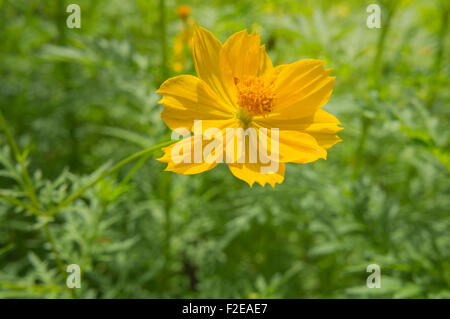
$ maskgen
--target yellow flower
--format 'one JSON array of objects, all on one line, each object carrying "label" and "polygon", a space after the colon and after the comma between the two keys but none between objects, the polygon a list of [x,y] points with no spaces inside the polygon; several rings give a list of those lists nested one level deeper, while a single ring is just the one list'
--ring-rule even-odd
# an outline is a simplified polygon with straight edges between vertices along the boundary
[{"label": "yellow flower", "polygon": [[192,47],[192,39],[195,21],[190,15],[191,9],[188,5],[180,5],[177,9],[178,14],[182,20],[182,28],[180,32],[176,35],[173,48],[172,64],[172,68],[175,72],[179,73],[183,71],[185,67],[186,57],[189,51]]},{"label": "yellow flower", "polygon": [[182,4],[184,5],[179,5],[177,8],[177,13],[182,19],[186,19],[190,15],[191,11],[191,7],[188,5]]},{"label": "yellow flower", "polygon": [[[200,135],[210,128],[216,128],[225,136],[225,131],[231,128],[254,129],[259,132],[258,142],[264,129],[278,128],[278,170],[269,174],[264,174],[261,169],[265,164],[259,159],[255,162],[250,162],[247,157],[244,163],[235,161],[226,162],[233,175],[245,181],[251,186],[256,182],[263,186],[268,183],[273,187],[284,180],[285,162],[308,163],[321,158],[326,159],[327,149],[342,140],[335,134],[342,129],[337,118],[321,109],[327,102],[331,95],[335,78],[329,76],[331,69],[324,69],[324,61],[306,59],[290,64],[273,67],[258,34],[248,34],[246,30],[234,34],[223,44],[204,28],[197,26],[194,32],[192,46],[193,59],[198,77],[187,75],[180,75],[165,81],[157,92],[164,97],[159,101],[164,107],[161,117],[167,126],[173,130],[183,127],[194,133],[194,121],[203,120]],[[186,148],[192,151],[199,142],[203,148],[209,143],[208,137],[199,139],[194,135],[163,149],[166,154],[158,160],[168,164],[165,170],[183,174],[197,174],[211,169],[218,165],[217,161],[193,160],[194,152],[188,154],[190,158],[187,162],[173,158],[174,151]],[[245,153],[259,145],[249,138],[245,140]],[[223,144],[224,150],[230,142],[227,137]],[[267,150],[271,151],[271,146],[267,145]]]}]

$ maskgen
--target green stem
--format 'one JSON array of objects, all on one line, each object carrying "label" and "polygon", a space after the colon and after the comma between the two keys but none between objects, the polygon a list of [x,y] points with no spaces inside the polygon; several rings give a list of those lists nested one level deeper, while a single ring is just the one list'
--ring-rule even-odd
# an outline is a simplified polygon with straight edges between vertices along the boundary
[{"label": "green stem", "polygon": [[[56,247],[56,244],[54,239],[48,227],[48,223],[44,223],[43,228],[44,233],[48,242],[49,242],[52,251],[55,257],[56,263],[61,275],[63,282],[65,282],[67,273],[66,273],[62,259]],[[75,291],[72,289],[70,289],[71,294],[73,298],[77,298]]]},{"label": "green stem", "polygon": [[356,164],[353,171],[353,177],[355,180],[359,176],[360,168],[362,162],[361,158],[363,155],[364,150],[364,146],[366,141],[369,130],[372,124],[373,120],[363,115],[361,119],[362,125],[362,131],[359,139],[357,149],[356,147],[355,158]]},{"label": "green stem", "polygon": [[106,213],[107,209],[108,203],[102,202],[102,207],[100,213],[95,219],[93,227],[93,231],[90,237],[88,238],[87,245],[85,252],[82,259],[83,260],[83,264],[88,264],[88,262],[91,263],[92,248],[94,243],[94,240],[98,237],[99,233],[99,229],[100,223]]},{"label": "green stem", "polygon": [[172,220],[171,216],[172,200],[171,190],[172,178],[172,174],[164,174],[161,181],[160,188],[162,193],[161,195],[164,200],[164,218],[165,216],[164,232],[165,232],[163,241],[164,259],[164,264],[162,276],[162,281],[166,290],[170,291],[170,282],[169,278],[171,278],[172,274],[170,266],[172,257]]},{"label": "green stem", "polygon": [[22,208],[32,213],[37,216],[41,216],[41,212],[33,206],[28,205],[17,199],[13,197],[8,196],[3,194],[0,194],[0,198],[1,198],[8,201],[14,205]]},{"label": "green stem", "polygon": [[48,211],[46,215],[50,217],[54,215],[63,208],[79,197],[83,195],[87,190],[96,185],[99,181],[115,172],[125,165],[131,162],[136,159],[146,155],[159,149],[162,147],[167,146],[175,142],[176,141],[166,141],[131,155],[112,167],[112,168],[104,172],[92,181],[80,189],[69,196],[63,201],[54,208],[52,210]]},{"label": "green stem", "polygon": [[147,155],[141,158],[134,166],[129,172],[123,179],[120,183],[120,185],[124,185],[128,183],[137,172],[144,163],[150,158],[151,154],[147,154]]},{"label": "green stem", "polygon": [[378,38],[376,54],[373,61],[372,66],[372,80],[370,84],[372,88],[376,88],[378,84],[379,79],[381,75],[381,66],[382,56],[384,49],[385,45],[386,37],[389,31],[391,24],[392,18],[395,12],[397,3],[395,2],[391,4],[391,6],[386,8],[387,14],[386,19],[382,28],[379,38]]},{"label": "green stem", "polygon": [[14,138],[13,138],[6,121],[1,110],[0,111],[0,124],[2,127],[5,133],[9,144],[17,161],[19,161],[20,157],[20,152],[16,143],[15,142]]},{"label": "green stem", "polygon": [[3,129],[6,135],[8,141],[15,157],[21,168],[26,186],[26,191],[36,209],[40,207],[31,179],[29,175],[28,170],[24,162],[24,158],[13,137],[1,110],[0,111],[0,125]]},{"label": "green stem", "polygon": [[[381,76],[382,60],[382,56],[384,49],[385,45],[386,37],[390,28],[393,16],[396,10],[397,3],[395,2],[391,4],[391,6],[386,8],[387,12],[387,16],[378,39],[377,48],[376,54],[373,61],[369,79],[369,89],[377,89],[379,84],[379,80]],[[363,113],[361,117],[361,123],[362,127],[361,134],[359,138],[358,144],[355,151],[355,163],[353,173],[353,178],[355,179],[358,177],[363,156],[365,143],[371,126],[373,122],[373,120],[369,118]],[[367,102],[370,104],[372,102]]]},{"label": "green stem", "polygon": [[450,9],[450,5],[447,4],[442,10],[442,18],[441,27],[438,38],[438,49],[435,56],[433,67],[433,73],[430,79],[429,90],[426,103],[428,109],[431,109],[434,103],[436,96],[436,87],[437,87],[436,83],[439,79],[443,57],[444,55],[445,43],[446,35],[448,31],[449,13]]},{"label": "green stem", "polygon": [[160,18],[160,34],[161,56],[161,68],[162,78],[165,80],[167,76],[167,42],[166,27],[165,6],[165,0],[160,0],[159,2]]}]

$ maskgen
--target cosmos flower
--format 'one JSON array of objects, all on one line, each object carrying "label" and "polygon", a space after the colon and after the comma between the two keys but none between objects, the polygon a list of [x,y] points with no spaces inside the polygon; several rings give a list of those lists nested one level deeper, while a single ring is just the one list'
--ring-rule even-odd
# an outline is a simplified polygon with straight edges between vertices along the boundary
[{"label": "cosmos flower", "polygon": [[171,65],[173,70],[178,73],[182,72],[185,67],[186,58],[192,48],[192,37],[194,32],[195,20],[191,15],[191,10],[190,6],[186,5],[181,5],[177,7],[177,13],[180,18],[182,22],[180,32],[176,36],[174,41],[172,61]]},{"label": "cosmos flower", "polygon": [[[162,96],[160,102],[164,107],[161,117],[167,126],[173,130],[181,128],[194,132],[194,121],[202,120],[201,135],[209,128],[216,128],[222,132],[224,137],[227,128],[253,129],[260,132],[264,129],[278,129],[278,170],[269,174],[262,173],[261,167],[265,164],[258,159],[256,162],[226,162],[232,174],[252,186],[256,182],[263,186],[268,183],[273,187],[284,180],[286,162],[307,163],[326,158],[328,149],[341,140],[336,134],[341,129],[339,119],[322,109],[330,97],[333,89],[334,77],[329,77],[331,69],[324,69],[324,61],[308,59],[274,67],[257,33],[248,34],[246,30],[233,34],[223,45],[212,33],[197,25],[194,32],[192,43],[192,51],[197,77],[189,75],[176,76],[165,81],[157,92]],[[205,147],[211,137],[197,139],[192,136],[163,149],[165,154],[158,160],[168,164],[165,170],[183,174],[197,174],[211,169],[218,165],[218,161],[192,160],[194,145],[199,142]],[[188,145],[191,152],[188,161],[179,162],[173,158],[174,151]],[[245,150],[251,150],[259,145],[250,139],[245,139]],[[224,149],[229,144],[226,138],[223,143]]]},{"label": "cosmos flower", "polygon": [[191,7],[188,5],[182,4],[184,5],[179,5],[176,10],[178,15],[183,19],[185,19],[189,17],[191,13]]}]

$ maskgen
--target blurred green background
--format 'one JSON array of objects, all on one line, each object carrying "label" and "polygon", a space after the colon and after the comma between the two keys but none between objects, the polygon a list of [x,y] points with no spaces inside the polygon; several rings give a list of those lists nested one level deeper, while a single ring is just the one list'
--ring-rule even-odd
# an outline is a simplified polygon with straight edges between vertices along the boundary
[{"label": "blurred green background", "polygon": [[[64,1],[0,0],[0,109],[20,150],[14,153],[4,123],[0,132],[0,297],[97,298],[450,298],[450,262],[449,103],[450,99],[449,38],[449,1],[387,1],[381,4],[382,29],[369,29],[366,25],[368,1],[220,0],[129,0]],[[329,150],[328,159],[305,165],[288,164],[284,183],[275,187],[250,186],[232,176],[225,164],[200,175],[184,176],[163,172],[164,165],[154,159],[161,151],[131,163],[96,184],[49,218],[40,213],[54,209],[59,203],[125,157],[168,138],[169,132],[158,115],[162,110],[156,90],[166,78],[181,73],[195,74],[185,37],[194,21],[211,30],[222,42],[232,34],[245,28],[259,31],[274,64],[290,63],[302,58],[324,59],[337,78],[334,92],[325,109],[339,118],[345,129],[339,134],[343,141]],[[82,270],[81,289],[70,290],[65,286],[67,264],[79,264]],[[366,288],[367,265],[374,263],[381,266],[381,289]],[[71,2],[81,6],[81,29],[68,29],[66,7]],[[180,4],[190,5],[190,16],[184,20],[176,11]]]}]

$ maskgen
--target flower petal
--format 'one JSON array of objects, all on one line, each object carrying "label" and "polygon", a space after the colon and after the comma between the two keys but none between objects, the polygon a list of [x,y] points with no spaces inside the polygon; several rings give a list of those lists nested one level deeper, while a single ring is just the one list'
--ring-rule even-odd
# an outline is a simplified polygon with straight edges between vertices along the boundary
[{"label": "flower petal", "polygon": [[[220,162],[225,161],[226,155],[227,136],[226,133],[227,128],[236,128],[240,125],[234,118],[232,121],[202,121],[203,131],[201,134],[194,131],[194,135],[187,137],[176,143],[162,149],[165,154],[157,160],[168,164],[165,170],[175,172],[181,174],[196,174],[214,168]],[[205,132],[205,125],[215,129],[213,132]],[[214,145],[217,141],[217,146],[220,151],[216,153]],[[217,126],[212,125],[216,122]]]},{"label": "flower petal", "polygon": [[272,62],[269,56],[266,51],[265,46],[266,45],[262,45],[260,48],[260,52],[259,55],[260,59],[260,63],[257,76],[262,76],[262,75],[271,73],[272,72],[274,68],[272,64]]},{"label": "flower petal", "polygon": [[244,163],[242,164],[228,164],[228,166],[233,175],[242,180],[246,182],[252,187],[255,182],[256,182],[262,186],[265,186],[267,183],[274,187],[276,183],[280,184],[283,182],[285,173],[285,163],[278,163],[278,169],[276,173],[270,174],[265,174],[261,173],[262,164],[256,163]]},{"label": "flower petal", "polygon": [[201,173],[211,169],[219,164],[215,162],[209,163],[203,160],[199,163],[195,163],[194,154],[195,145],[200,145],[203,153],[204,146],[210,141],[203,140],[201,135],[196,137],[195,136],[187,137],[176,143],[162,149],[165,154],[160,158],[156,159],[159,161],[168,164],[164,171],[171,171],[179,174],[188,175]]},{"label": "flower petal", "polygon": [[285,162],[306,163],[312,162],[321,158],[326,159],[327,151],[317,143],[316,139],[309,134],[298,131],[284,130],[278,130],[278,153],[276,152],[271,139],[272,131],[267,130],[267,134],[265,134],[263,130],[259,129],[259,138],[266,139],[267,143],[267,154],[271,153],[271,157],[280,162],[287,163]]},{"label": "flower petal", "polygon": [[279,159],[282,162],[286,162],[307,163],[315,161],[321,158],[326,159],[327,154],[326,150],[319,146],[316,141],[312,136],[308,134],[295,131],[289,131],[283,130],[279,132],[279,150],[280,154]]},{"label": "flower petal", "polygon": [[218,39],[209,31],[199,26],[195,26],[192,42],[192,50],[195,68],[198,76],[207,83],[216,94],[232,108],[234,96],[225,83],[233,79],[223,79],[223,75],[228,74],[221,71],[221,67],[219,62],[219,58],[222,47],[222,45]]},{"label": "flower petal", "polygon": [[275,120],[261,117],[254,120],[256,125],[268,128],[278,128],[281,130],[287,130],[298,131],[309,134],[316,139],[318,145],[326,149],[327,149],[342,140],[335,134],[344,128],[338,126],[340,123],[336,117],[322,109],[320,109],[312,115],[307,117],[297,119]]},{"label": "flower petal", "polygon": [[245,29],[230,36],[224,44],[220,54],[221,63],[228,65],[232,72],[233,79],[236,78],[243,80],[250,76],[257,76],[260,72],[261,68],[265,70],[268,66],[268,61],[266,58],[266,53],[261,48],[259,34],[255,33],[255,32],[249,35]]},{"label": "flower petal", "polygon": [[274,119],[292,119],[305,117],[314,114],[317,110],[325,105],[331,95],[334,84],[334,77],[329,77],[331,69],[323,69],[324,62],[317,60],[301,60],[292,64],[285,66],[278,75],[275,85],[276,96],[274,102],[274,111],[267,116]]},{"label": "flower petal", "polygon": [[260,116],[254,118],[254,122],[259,126],[269,128],[278,128],[281,130],[299,130],[303,131],[308,129],[316,131],[321,129],[321,128],[332,131],[335,133],[341,130],[342,128],[337,126],[341,124],[337,118],[323,109],[320,109],[311,115],[300,118],[290,119],[275,119],[268,117],[264,117]]},{"label": "flower petal", "polygon": [[222,121],[234,118],[229,108],[224,102],[220,100],[204,81],[196,77],[188,75],[182,75],[169,79],[163,83],[157,92],[164,97],[158,102],[164,105],[164,109],[160,116],[169,128],[174,129],[184,127],[191,130],[194,120],[207,120]]},{"label": "flower petal", "polygon": [[342,141],[343,140],[336,135],[337,134],[321,133],[309,133],[311,136],[315,138],[318,144],[319,145],[326,150],[330,148],[337,143]]},{"label": "flower petal", "polygon": [[318,110],[313,116],[313,120],[311,124],[306,127],[300,128],[301,130],[315,138],[318,144],[323,148],[328,149],[337,143],[343,141],[335,134],[343,129],[343,127],[339,127],[340,122],[336,117],[329,113],[323,110]]}]

